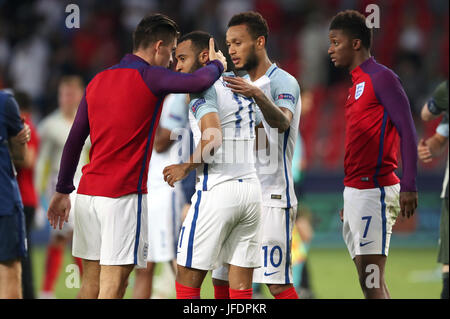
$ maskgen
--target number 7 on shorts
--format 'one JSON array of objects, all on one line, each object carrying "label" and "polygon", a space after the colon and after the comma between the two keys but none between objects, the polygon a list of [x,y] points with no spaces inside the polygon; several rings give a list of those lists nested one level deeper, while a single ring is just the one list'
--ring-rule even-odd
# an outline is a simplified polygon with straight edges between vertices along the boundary
[{"label": "number 7 on shorts", "polygon": [[369,227],[371,220],[372,216],[364,216],[363,215],[362,220],[367,220],[366,223],[365,229],[364,231],[363,238],[366,238]]}]

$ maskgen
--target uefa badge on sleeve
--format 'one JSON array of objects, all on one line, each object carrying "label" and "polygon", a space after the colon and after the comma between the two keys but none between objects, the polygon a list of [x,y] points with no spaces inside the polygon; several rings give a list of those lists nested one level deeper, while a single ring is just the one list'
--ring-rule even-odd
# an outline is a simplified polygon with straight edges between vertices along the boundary
[{"label": "uefa badge on sleeve", "polygon": [[363,94],[365,85],[365,82],[361,82],[363,83],[360,83],[356,85],[355,96],[355,100],[359,99],[359,97]]}]

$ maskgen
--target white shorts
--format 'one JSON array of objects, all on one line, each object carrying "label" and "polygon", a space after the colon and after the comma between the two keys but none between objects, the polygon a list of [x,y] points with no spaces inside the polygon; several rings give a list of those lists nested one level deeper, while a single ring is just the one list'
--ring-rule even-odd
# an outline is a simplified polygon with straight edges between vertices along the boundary
[{"label": "white shorts", "polygon": [[395,185],[369,189],[358,189],[349,187],[345,187],[344,192],[343,237],[352,259],[357,255],[388,255],[390,239],[392,232],[392,228],[400,211],[399,198],[400,185]]},{"label": "white shorts", "polygon": [[147,196],[148,208],[148,232],[149,248],[147,260],[150,262],[164,262],[176,259],[176,248],[181,221],[181,206],[180,199],[176,191],[172,189],[164,188],[163,189],[151,190]]},{"label": "white shorts", "polygon": [[142,195],[134,194],[126,195],[118,198],[114,198],[76,194],[74,214],[74,226],[73,245],[72,250],[73,256],[89,260],[99,260],[101,265],[128,265],[133,264],[140,268],[146,268],[147,264],[147,255],[148,245],[147,232],[148,228],[147,223],[147,205],[146,194]]},{"label": "white shorts", "polygon": [[207,191],[197,190],[192,199],[192,204],[181,229],[177,249],[177,263],[185,267],[206,270],[211,270],[219,267],[224,264],[231,264],[236,266],[252,268],[260,266],[259,254],[260,244],[260,234],[259,230],[262,198],[259,180],[245,180],[241,182],[236,180],[224,182]]},{"label": "white shorts", "polygon": [[292,234],[293,227],[296,217],[297,211],[296,207],[289,208],[283,208],[263,206],[261,222],[262,244],[260,251],[260,258],[262,267],[254,270],[253,278],[253,282],[257,283],[274,284],[292,284],[291,250]]}]

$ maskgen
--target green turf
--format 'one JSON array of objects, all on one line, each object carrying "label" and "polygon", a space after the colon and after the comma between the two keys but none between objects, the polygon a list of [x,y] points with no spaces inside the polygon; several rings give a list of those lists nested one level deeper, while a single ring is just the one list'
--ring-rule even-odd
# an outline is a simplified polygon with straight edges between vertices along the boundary
[{"label": "green turf", "polygon": [[[436,263],[437,249],[427,249],[398,248],[390,250],[386,268],[386,282],[392,298],[411,299],[439,298],[442,280],[441,281],[440,266]],[[316,297],[320,299],[324,298],[329,299],[341,298],[346,299],[363,298],[357,277],[356,269],[346,250],[336,249],[311,249],[309,256],[309,266],[311,273],[311,280]]]},{"label": "green turf", "polygon": [[[436,261],[437,249],[409,249],[391,248],[386,273],[386,279],[392,298],[439,298],[441,286],[440,268]],[[321,299],[350,298],[363,298],[360,290],[355,268],[346,250],[342,249],[317,249],[313,247],[310,252],[309,259],[309,265],[312,286],[316,297]],[[79,289],[65,287],[69,273],[65,273],[66,265],[74,263],[67,248],[64,259],[64,265],[56,285],[55,294],[57,298],[75,298]],[[34,248],[33,257],[35,288],[37,292],[41,286],[45,262],[45,247],[39,246]],[[213,290],[209,273],[202,287],[201,298],[213,298]],[[134,274],[132,273],[125,298],[130,298],[134,281]],[[263,294],[268,296],[267,290],[264,286]],[[155,275],[159,275],[158,267]]]}]

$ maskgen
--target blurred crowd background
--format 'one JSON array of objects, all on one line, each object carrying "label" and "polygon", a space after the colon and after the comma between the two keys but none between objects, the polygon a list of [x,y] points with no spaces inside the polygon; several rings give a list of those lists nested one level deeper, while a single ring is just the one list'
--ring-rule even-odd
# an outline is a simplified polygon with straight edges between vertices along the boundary
[{"label": "blurred crowd background", "polygon": [[[380,29],[375,29],[372,53],[379,62],[393,69],[400,77],[410,100],[418,132],[431,133],[438,122],[425,125],[419,119],[420,109],[437,83],[448,77],[449,61],[448,31],[449,27],[448,1],[436,0],[401,0],[391,1],[359,0],[147,0],[102,0],[90,1],[30,0],[12,1],[0,0],[0,88],[12,88],[26,92],[32,97],[36,121],[57,108],[57,87],[59,79],[66,74],[80,74],[87,83],[97,72],[118,62],[125,53],[130,52],[132,47],[131,34],[142,17],[150,12],[162,12],[176,20],[183,34],[196,29],[206,30],[216,37],[221,48],[225,52],[224,38],[227,24],[233,14],[248,10],[256,10],[266,18],[270,28],[268,51],[272,60],[297,78],[305,100],[301,128],[306,150],[306,167],[310,170],[341,171],[344,152],[344,121],[342,109],[350,79],[346,71],[336,71],[327,57],[329,20],[339,11],[348,8],[354,8],[364,13],[367,4],[376,3],[380,8]],[[80,9],[80,29],[68,29],[65,25],[66,14],[65,9],[68,3],[77,3]],[[425,170],[441,170],[442,160],[426,166]]]},{"label": "blurred crowd background", "polygon": [[[419,119],[420,110],[437,84],[448,77],[449,63],[449,2],[441,0],[358,0],[149,0],[84,0],[72,1],[50,0],[30,0],[12,1],[0,0],[0,89],[9,88],[26,92],[32,99],[34,120],[37,125],[44,116],[58,108],[57,96],[58,82],[63,75],[81,75],[86,85],[97,72],[117,63],[125,53],[131,52],[132,46],[131,34],[142,17],[151,12],[165,13],[178,23],[183,34],[198,29],[210,32],[217,40],[222,51],[226,52],[224,37],[228,21],[234,13],[255,9],[266,18],[270,29],[268,45],[268,52],[271,59],[298,79],[302,91],[303,107],[300,127],[304,148],[302,167],[304,171],[302,188],[304,192],[332,192],[339,204],[343,173],[344,143],[344,118],[343,107],[351,82],[346,70],[335,70],[327,55],[329,22],[338,11],[351,8],[364,13],[367,5],[373,2],[380,7],[380,28],[374,30],[374,41],[372,52],[376,60],[394,70],[400,77],[409,98],[419,138],[431,136],[439,120],[425,124]],[[419,164],[419,189],[430,194],[435,202],[428,207],[438,207],[445,160],[444,156],[427,165]],[[74,2],[80,7],[80,29],[69,29],[65,26],[66,6]],[[430,228],[437,233],[438,221],[433,219]],[[337,213],[336,208],[329,207],[330,212]],[[340,225],[333,221],[333,229]]]}]

